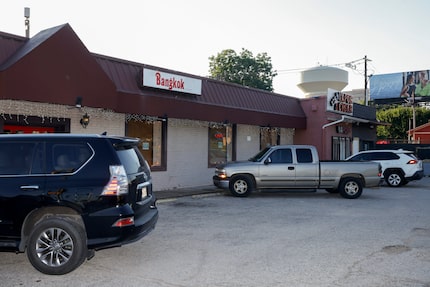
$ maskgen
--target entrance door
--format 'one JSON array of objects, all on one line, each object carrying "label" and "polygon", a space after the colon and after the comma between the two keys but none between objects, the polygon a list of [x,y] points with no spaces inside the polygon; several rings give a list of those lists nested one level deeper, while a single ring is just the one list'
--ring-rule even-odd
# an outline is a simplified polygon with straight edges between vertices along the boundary
[{"label": "entrance door", "polygon": [[351,142],[350,138],[346,137],[333,137],[332,140],[332,160],[343,160],[349,156],[351,155]]}]

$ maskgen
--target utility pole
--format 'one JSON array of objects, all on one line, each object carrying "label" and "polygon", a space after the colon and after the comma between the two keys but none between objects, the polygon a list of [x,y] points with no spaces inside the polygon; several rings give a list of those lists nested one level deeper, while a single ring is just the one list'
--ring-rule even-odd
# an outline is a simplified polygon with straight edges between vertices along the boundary
[{"label": "utility pole", "polygon": [[367,55],[365,55],[364,58],[364,102],[366,107],[368,104],[368,97],[367,88],[368,84],[367,67],[367,61],[369,61],[367,57]]},{"label": "utility pole", "polygon": [[415,96],[413,96],[412,99],[412,129],[413,133],[412,133],[414,140],[413,142],[412,140],[412,143],[416,143],[415,141],[415,137],[414,134],[415,136],[416,122],[416,115],[415,100]]}]

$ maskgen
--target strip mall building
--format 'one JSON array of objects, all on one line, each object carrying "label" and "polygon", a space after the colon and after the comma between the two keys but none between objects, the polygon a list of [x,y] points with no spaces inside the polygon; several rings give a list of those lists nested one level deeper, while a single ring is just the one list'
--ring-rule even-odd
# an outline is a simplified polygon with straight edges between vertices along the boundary
[{"label": "strip mall building", "polygon": [[[211,184],[211,178],[216,164],[232,160],[245,160],[267,145],[286,144],[315,144],[324,159],[343,158],[351,153],[351,149],[363,149],[362,144],[376,142],[376,133],[369,128],[376,121],[372,111],[359,116],[352,114],[341,116],[325,109],[327,96],[300,99],[166,69],[90,53],[70,26],[66,24],[39,32],[32,39],[0,32],[0,133],[62,132],[69,133],[104,133],[137,137],[141,139],[141,150],[152,167],[155,190],[171,189]],[[359,123],[365,126],[365,132],[359,130]]]}]

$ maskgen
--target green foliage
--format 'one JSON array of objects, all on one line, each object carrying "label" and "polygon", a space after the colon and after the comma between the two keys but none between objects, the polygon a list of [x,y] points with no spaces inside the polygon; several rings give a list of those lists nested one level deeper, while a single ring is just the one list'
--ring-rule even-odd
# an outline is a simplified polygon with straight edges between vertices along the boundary
[{"label": "green foliage", "polygon": [[[407,131],[413,128],[412,117],[413,119],[413,111],[412,107],[405,107],[400,106],[393,108],[385,108],[377,110],[376,118],[382,122],[386,122],[392,124],[388,126],[377,126],[377,137],[380,139],[408,139]],[[416,127],[424,124],[429,122],[430,116],[430,110],[423,107],[415,107],[415,117]]]},{"label": "green foliage", "polygon": [[241,53],[237,54],[234,50],[230,49],[224,50],[215,56],[208,57],[210,61],[209,65],[210,69],[209,72],[211,77],[215,79],[229,82],[269,91],[273,91],[273,78],[278,74],[272,70],[271,58],[265,53],[259,53],[255,58],[251,52],[243,48],[242,49]]}]

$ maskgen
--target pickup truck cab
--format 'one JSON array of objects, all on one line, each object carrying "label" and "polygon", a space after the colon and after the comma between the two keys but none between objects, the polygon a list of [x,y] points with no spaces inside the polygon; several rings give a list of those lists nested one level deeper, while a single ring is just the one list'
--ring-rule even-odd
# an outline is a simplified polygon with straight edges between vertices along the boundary
[{"label": "pickup truck cab", "polygon": [[329,192],[339,192],[342,197],[351,199],[358,198],[362,193],[363,187],[377,187],[383,181],[380,164],[371,162],[320,161],[315,147],[308,145],[281,145],[266,148],[247,161],[241,162],[232,162],[217,166],[213,180],[214,185],[220,188],[227,189],[235,196],[243,197],[249,195],[254,189],[325,189]]}]

